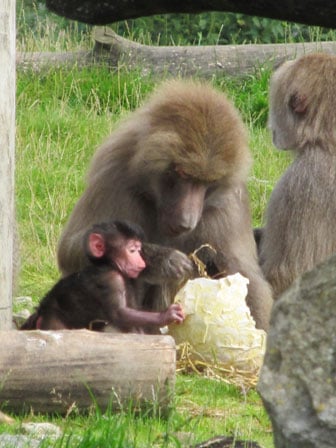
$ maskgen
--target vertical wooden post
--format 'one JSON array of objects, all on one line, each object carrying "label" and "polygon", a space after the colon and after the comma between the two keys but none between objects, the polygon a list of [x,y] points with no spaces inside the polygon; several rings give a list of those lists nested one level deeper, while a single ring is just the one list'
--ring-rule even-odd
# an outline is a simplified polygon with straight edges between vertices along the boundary
[{"label": "vertical wooden post", "polygon": [[16,84],[15,79],[15,17],[15,0],[0,0],[0,330],[11,329],[12,313],[12,288],[13,266],[14,212],[14,175],[15,153],[15,88]]}]

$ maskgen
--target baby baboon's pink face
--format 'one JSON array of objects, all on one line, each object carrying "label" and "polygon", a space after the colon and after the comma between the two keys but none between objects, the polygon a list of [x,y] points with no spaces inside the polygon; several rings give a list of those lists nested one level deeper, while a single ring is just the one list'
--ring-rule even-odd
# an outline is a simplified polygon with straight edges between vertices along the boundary
[{"label": "baby baboon's pink face", "polygon": [[121,247],[118,253],[114,258],[114,262],[118,267],[121,273],[122,273],[129,278],[137,278],[142,270],[147,266],[141,254],[142,245],[140,241],[132,239],[129,240],[126,240],[125,244]]}]

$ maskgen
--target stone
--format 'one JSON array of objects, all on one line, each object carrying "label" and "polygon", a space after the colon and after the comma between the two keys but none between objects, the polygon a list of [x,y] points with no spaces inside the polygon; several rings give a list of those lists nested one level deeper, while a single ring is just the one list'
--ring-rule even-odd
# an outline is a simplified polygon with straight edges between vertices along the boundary
[{"label": "stone", "polygon": [[21,435],[13,435],[5,433],[1,434],[0,435],[0,447],[3,448],[38,448],[40,445],[40,441],[38,440],[33,439],[27,436]]},{"label": "stone", "polygon": [[15,305],[29,307],[27,308],[32,308],[33,306],[33,302],[32,297],[28,296],[18,296],[20,297],[15,297],[13,301]]},{"label": "stone", "polygon": [[26,433],[32,436],[32,437],[42,439],[47,438],[56,439],[62,436],[62,432],[59,427],[51,423],[46,422],[36,423],[32,422],[22,423],[22,430]]},{"label": "stone", "polygon": [[29,310],[28,309],[24,309],[20,311],[12,314],[13,325],[13,329],[19,329],[21,326],[31,314]]},{"label": "stone", "polygon": [[333,257],[295,281],[291,287],[275,302],[272,312],[270,331],[269,330],[265,357],[259,380],[258,389],[273,426],[275,448],[334,448],[336,444],[336,256]]}]

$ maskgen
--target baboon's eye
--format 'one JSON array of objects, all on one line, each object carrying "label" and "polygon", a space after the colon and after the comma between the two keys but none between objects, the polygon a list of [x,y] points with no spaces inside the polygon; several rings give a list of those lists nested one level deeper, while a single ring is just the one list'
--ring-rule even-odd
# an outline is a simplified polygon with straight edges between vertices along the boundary
[{"label": "baboon's eye", "polygon": [[183,168],[179,166],[175,166],[175,170],[176,172],[181,178],[186,179],[189,177],[183,169]]},{"label": "baboon's eye", "polygon": [[176,184],[177,178],[177,174],[174,169],[175,168],[171,167],[165,171],[163,178],[164,182],[164,184],[168,187],[172,188]]}]

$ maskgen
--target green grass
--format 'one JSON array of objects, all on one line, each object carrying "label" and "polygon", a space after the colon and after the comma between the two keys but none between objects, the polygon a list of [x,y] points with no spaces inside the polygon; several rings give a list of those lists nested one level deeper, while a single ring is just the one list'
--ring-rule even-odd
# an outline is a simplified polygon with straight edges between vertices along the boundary
[{"label": "green grass", "polygon": [[76,414],[66,417],[30,415],[16,417],[16,422],[12,427],[0,423],[0,433],[5,432],[15,434],[21,434],[21,424],[25,422],[36,422],[47,421],[57,425],[64,431],[61,439],[54,441],[49,439],[41,446],[51,448],[137,448],[160,447],[173,448],[188,447],[192,444],[199,443],[217,435],[230,435],[242,440],[257,440],[264,448],[273,448],[271,425],[260,402],[260,398],[254,390],[244,393],[234,387],[221,382],[191,375],[178,375],[175,393],[170,412],[164,416],[160,416],[156,410],[149,408],[144,411],[137,412],[130,406],[116,413],[113,409],[103,412],[96,408],[86,416]]},{"label": "green grass", "polygon": [[143,85],[143,80],[135,74],[115,74],[106,69],[99,69],[65,72],[61,70],[46,72],[38,76],[34,73],[18,74],[17,85],[17,158],[16,181],[17,210],[22,246],[22,268],[19,293],[39,298],[57,277],[55,258],[56,245],[61,229],[83,188],[85,171],[94,150],[111,131],[115,121],[129,110],[138,106],[146,92],[152,88],[154,82],[150,80]]},{"label": "green grass", "polygon": [[16,43],[17,51],[24,52],[58,51],[56,52],[78,50],[92,46],[92,41],[91,34],[92,26],[87,25],[74,21],[70,21],[48,11],[43,1],[17,0],[16,5],[16,22],[17,36]]}]

